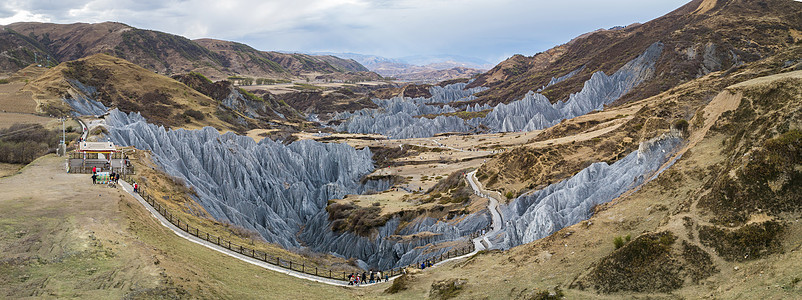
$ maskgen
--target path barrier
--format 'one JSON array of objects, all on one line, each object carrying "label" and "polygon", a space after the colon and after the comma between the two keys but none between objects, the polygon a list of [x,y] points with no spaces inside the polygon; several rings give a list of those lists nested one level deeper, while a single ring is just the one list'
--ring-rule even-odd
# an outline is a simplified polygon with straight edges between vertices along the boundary
[{"label": "path barrier", "polygon": [[[244,245],[238,244],[229,239],[202,230],[189,224],[186,220],[182,220],[153,198],[142,185],[138,185],[138,194],[155,210],[176,227],[191,235],[222,247],[228,250],[286,269],[332,280],[348,281],[348,272],[335,271],[330,268],[323,268],[316,266],[308,266],[303,262],[299,262],[266,253]],[[412,264],[381,271],[382,275],[386,274],[390,277],[405,274],[407,268],[419,268],[423,262],[433,265],[441,261],[473,252],[475,247],[473,243],[469,243],[469,245],[458,249],[453,249],[439,255],[426,259],[419,260]],[[467,236],[471,239],[481,236],[484,231],[488,232],[492,224]],[[134,183],[130,175],[125,175],[121,177],[128,182]]]}]

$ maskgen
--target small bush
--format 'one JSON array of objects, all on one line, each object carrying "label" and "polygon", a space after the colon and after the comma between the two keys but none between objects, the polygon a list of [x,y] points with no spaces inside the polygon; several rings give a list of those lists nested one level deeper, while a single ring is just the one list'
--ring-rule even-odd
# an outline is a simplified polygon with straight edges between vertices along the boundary
[{"label": "small bush", "polygon": [[185,110],[184,115],[194,118],[196,120],[203,120],[205,119],[205,115],[201,112],[197,110],[190,109],[186,111]]},{"label": "small bush", "polygon": [[393,280],[391,286],[387,288],[384,292],[390,294],[394,294],[408,289],[410,284],[412,280],[412,276],[407,274],[405,274]]},{"label": "small bush", "polygon": [[687,121],[684,119],[678,119],[673,122],[672,127],[673,128],[682,132],[685,133],[687,132],[689,125],[688,121]]},{"label": "small bush", "polygon": [[432,283],[429,295],[430,299],[448,299],[456,297],[461,291],[466,283],[466,279],[446,279],[448,280],[439,281]]},{"label": "small bush", "polygon": [[622,247],[625,243],[621,236],[616,236],[613,241],[616,250]]},{"label": "small bush", "polygon": [[505,195],[506,198],[509,199],[513,199],[514,197],[514,193],[512,191],[508,191]]},{"label": "small bush", "polygon": [[555,287],[554,291],[553,293],[546,289],[538,291],[526,298],[526,299],[533,300],[556,300],[561,299],[565,297],[563,292],[559,287]]}]

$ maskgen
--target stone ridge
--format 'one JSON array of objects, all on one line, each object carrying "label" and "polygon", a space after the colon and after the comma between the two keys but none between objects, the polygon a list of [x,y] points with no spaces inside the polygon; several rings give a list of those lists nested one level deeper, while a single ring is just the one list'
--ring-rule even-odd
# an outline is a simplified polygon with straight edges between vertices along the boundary
[{"label": "stone ridge", "polygon": [[642,184],[662,166],[683,141],[676,133],[661,136],[641,144],[639,149],[610,165],[604,162],[596,162],[570,178],[548,186],[543,189],[521,195],[507,205],[502,205],[501,209],[505,225],[505,231],[496,239],[504,239],[501,247],[506,249],[545,237],[563,228],[577,223],[590,217],[593,206],[611,201],[625,192]]}]

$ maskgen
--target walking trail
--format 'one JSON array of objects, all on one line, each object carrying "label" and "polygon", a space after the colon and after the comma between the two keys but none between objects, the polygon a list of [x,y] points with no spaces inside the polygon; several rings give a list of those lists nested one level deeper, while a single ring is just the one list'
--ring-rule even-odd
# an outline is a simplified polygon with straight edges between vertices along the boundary
[{"label": "walking trail", "polygon": [[[502,228],[502,219],[498,210],[499,204],[498,198],[496,198],[501,196],[498,192],[490,191],[484,191],[481,186],[481,184],[475,177],[476,170],[466,173],[466,178],[477,196],[483,197],[488,199],[488,209],[491,214],[491,230],[472,240],[474,247],[474,251],[464,255],[455,257],[438,262],[433,266],[437,266],[447,262],[466,258],[474,255],[480,251],[489,249],[493,246],[488,237],[495,236]],[[499,195],[497,196],[493,195],[494,193]]]}]

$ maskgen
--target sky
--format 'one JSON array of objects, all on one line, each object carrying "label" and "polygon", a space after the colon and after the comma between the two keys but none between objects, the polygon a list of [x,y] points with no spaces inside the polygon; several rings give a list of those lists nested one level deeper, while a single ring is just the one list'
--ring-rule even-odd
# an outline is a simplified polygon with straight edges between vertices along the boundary
[{"label": "sky", "polygon": [[674,10],[691,0],[551,0],[329,0],[25,0],[4,0],[0,5],[0,24],[28,21],[59,23],[95,23],[109,21],[121,22],[138,28],[156,30],[184,36],[191,39],[211,38],[241,42],[260,50],[271,51],[324,52],[346,52],[375,55],[393,58],[418,55],[456,55],[479,58],[494,64],[515,54],[532,55],[568,41],[578,35],[597,29],[648,21]]}]

